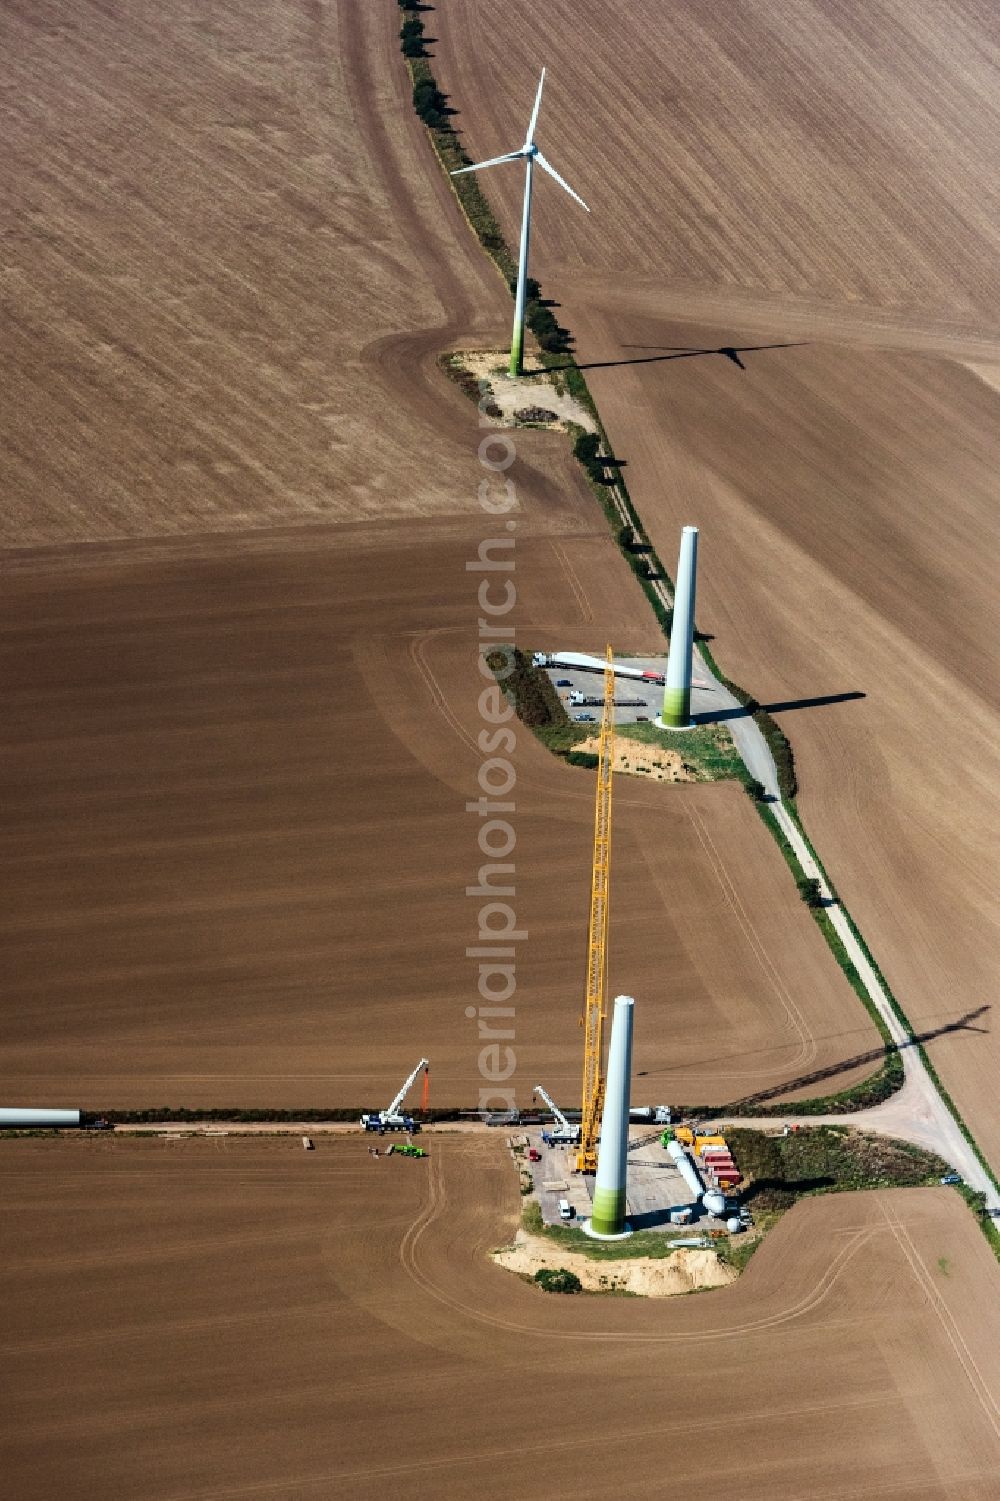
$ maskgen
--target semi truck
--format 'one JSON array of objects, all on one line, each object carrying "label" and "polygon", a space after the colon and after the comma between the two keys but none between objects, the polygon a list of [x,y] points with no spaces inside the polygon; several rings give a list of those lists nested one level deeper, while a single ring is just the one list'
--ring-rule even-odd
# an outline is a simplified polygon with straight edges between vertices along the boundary
[{"label": "semi truck", "polygon": [[[581,653],[569,652],[552,653],[536,652],[533,656],[533,665],[537,667],[594,672],[603,675],[607,665],[605,659]],[[627,666],[619,663],[613,663],[613,670],[616,677],[644,681],[663,686],[665,680],[663,674],[653,670]]]},{"label": "semi truck", "polygon": [[[573,706],[603,706],[603,697],[598,695],[590,695],[574,689],[568,695],[569,703]],[[615,707],[644,707],[646,701],[640,697],[615,697],[613,701]]]},{"label": "semi truck", "polygon": [[639,1121],[647,1121],[657,1124],[669,1125],[673,1119],[671,1107],[662,1104],[654,1106],[632,1107],[629,1112],[630,1120]]}]

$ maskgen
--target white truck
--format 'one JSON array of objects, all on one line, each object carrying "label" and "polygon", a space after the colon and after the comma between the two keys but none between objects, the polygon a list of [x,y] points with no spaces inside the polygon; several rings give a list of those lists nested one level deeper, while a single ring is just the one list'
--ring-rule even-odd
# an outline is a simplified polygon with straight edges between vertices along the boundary
[{"label": "white truck", "polygon": [[543,1134],[543,1139],[552,1144],[559,1145],[575,1145],[579,1142],[581,1125],[570,1123],[541,1085],[535,1085],[533,1093],[541,1097],[555,1118],[556,1126],[551,1132]]},{"label": "white truck", "polygon": [[673,1117],[671,1107],[664,1105],[635,1107],[629,1111],[630,1120],[639,1121],[647,1121],[657,1124],[668,1125],[672,1123]]},{"label": "white truck", "polygon": [[402,1103],[422,1070],[429,1066],[429,1060],[423,1058],[418,1064],[388,1107],[382,1111],[361,1115],[361,1123],[365,1130],[381,1133],[387,1130],[404,1130],[411,1131],[419,1129],[412,1117],[401,1113]]}]

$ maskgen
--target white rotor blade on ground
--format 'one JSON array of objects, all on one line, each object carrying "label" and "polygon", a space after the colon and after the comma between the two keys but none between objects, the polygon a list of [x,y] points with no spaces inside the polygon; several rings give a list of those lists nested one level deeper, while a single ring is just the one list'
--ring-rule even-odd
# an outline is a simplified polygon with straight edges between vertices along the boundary
[{"label": "white rotor blade on ground", "polygon": [[526,146],[533,143],[535,129],[539,112],[546,70],[543,66],[532,113],[525,140]]},{"label": "white rotor blade on ground", "polygon": [[539,165],[555,179],[560,186],[588,212],[590,212],[589,207],[584,201],[568,184],[541,153],[536,151],[535,158]]},{"label": "white rotor blade on ground", "polygon": [[452,171],[449,175],[461,175],[465,173],[472,172],[500,164],[522,159],[525,154],[523,151],[518,151]]}]

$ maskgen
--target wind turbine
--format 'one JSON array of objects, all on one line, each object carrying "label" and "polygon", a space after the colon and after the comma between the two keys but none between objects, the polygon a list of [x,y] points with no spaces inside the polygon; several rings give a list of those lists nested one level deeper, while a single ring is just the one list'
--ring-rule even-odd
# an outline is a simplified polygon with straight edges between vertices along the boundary
[{"label": "wind turbine", "polygon": [[534,138],[546,71],[543,67],[524,145],[517,151],[454,171],[450,175],[457,175],[523,159],[525,163],[525,183],[510,366],[510,375],[515,376],[522,374],[522,364],[528,255],[530,232],[533,167],[536,162],[573,198],[589,213],[589,207],[552,166],[536,146]]}]

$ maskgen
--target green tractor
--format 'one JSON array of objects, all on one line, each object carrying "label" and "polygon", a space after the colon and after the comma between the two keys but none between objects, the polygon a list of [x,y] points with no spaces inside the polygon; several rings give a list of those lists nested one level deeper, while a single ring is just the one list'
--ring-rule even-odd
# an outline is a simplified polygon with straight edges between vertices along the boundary
[{"label": "green tractor", "polygon": [[405,1142],[396,1146],[395,1150],[397,1154],[415,1158],[424,1158],[428,1155],[425,1149],[416,1145],[411,1142]]}]

